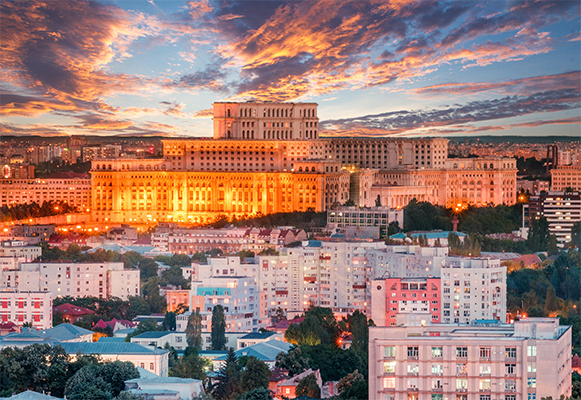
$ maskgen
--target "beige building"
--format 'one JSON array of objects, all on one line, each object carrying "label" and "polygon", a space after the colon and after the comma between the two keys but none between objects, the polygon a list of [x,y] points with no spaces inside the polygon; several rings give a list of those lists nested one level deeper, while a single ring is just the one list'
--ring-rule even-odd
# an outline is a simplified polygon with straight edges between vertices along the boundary
[{"label": "beige building", "polygon": [[63,201],[86,211],[91,207],[91,180],[90,176],[86,174],[64,173],[59,173],[50,178],[22,179],[0,179],[0,206],[6,206],[16,204],[22,204],[35,202],[41,205],[46,201]]},{"label": "beige building", "polygon": [[374,206],[376,198],[380,197],[382,205],[393,208],[405,206],[413,198],[449,207],[460,205],[513,204],[516,200],[516,163],[514,159],[489,156],[482,159],[448,159],[448,140],[440,138],[404,139],[385,138],[377,139],[319,138],[317,108],[316,103],[214,103],[214,138],[163,140],[163,159],[97,159],[92,162],[92,203],[93,217],[96,222],[131,223],[180,222],[205,223],[213,220],[219,215],[238,216],[309,210],[323,211],[352,199],[360,206]]},{"label": "beige building", "polygon": [[529,318],[510,325],[501,324],[481,325],[450,325],[440,324],[420,326],[371,327],[369,335],[369,400],[421,400],[425,399],[486,400],[539,400],[543,397],[571,396],[571,326],[559,326],[559,318]]},{"label": "beige building", "polygon": [[581,167],[575,166],[558,166],[560,167],[551,170],[551,191],[556,191],[560,192],[564,191],[568,188],[574,191],[581,191]]},{"label": "beige building", "polygon": [[116,297],[127,300],[129,296],[139,296],[140,290],[140,270],[125,270],[122,262],[84,263],[43,262],[39,263],[22,263],[17,271],[3,271],[1,285],[5,286],[8,281],[18,282],[18,289],[53,293],[53,297],[69,296],[78,297],[92,296],[101,298]]}]

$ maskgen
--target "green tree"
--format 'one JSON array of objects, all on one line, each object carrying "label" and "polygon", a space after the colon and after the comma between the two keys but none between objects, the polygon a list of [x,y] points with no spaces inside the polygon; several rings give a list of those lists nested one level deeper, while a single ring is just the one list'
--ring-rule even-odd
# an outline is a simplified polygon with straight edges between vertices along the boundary
[{"label": "green tree", "polygon": [[245,368],[240,374],[241,382],[241,386],[244,391],[248,391],[262,387],[268,389],[271,372],[268,366],[262,361],[253,356],[249,356],[246,361]]},{"label": "green tree", "polygon": [[206,378],[205,370],[207,366],[207,361],[199,356],[197,348],[188,347],[182,359],[178,361],[177,365],[173,368],[172,372],[172,376],[176,377],[197,379],[201,380],[205,380]]},{"label": "green tree", "polygon": [[212,392],[213,397],[217,400],[232,400],[237,398],[243,391],[240,384],[240,377],[241,367],[238,363],[238,361],[233,349],[230,347],[226,361],[218,373],[216,379],[217,381]]},{"label": "green tree", "polygon": [[569,243],[569,247],[575,248],[577,249],[581,248],[581,221],[578,221],[573,224],[571,231],[571,240]]},{"label": "green tree", "polygon": [[124,264],[125,269],[126,268],[136,268],[143,259],[143,256],[137,252],[133,251],[130,251],[125,253],[121,256],[121,260]]},{"label": "green tree", "polygon": [[258,255],[263,256],[268,256],[272,255],[277,256],[279,255],[279,251],[276,250],[276,249],[268,247],[262,250],[258,253]]},{"label": "green tree", "polygon": [[317,380],[314,374],[311,374],[300,380],[296,388],[295,393],[297,397],[304,396],[308,396],[314,398],[320,398],[320,388],[317,382]]},{"label": "green tree", "polygon": [[368,349],[369,326],[374,326],[373,320],[369,319],[362,313],[356,310],[354,313],[344,317],[342,322],[340,325],[343,330],[351,333],[352,337],[352,342],[351,347],[354,350],[363,352],[367,355]]},{"label": "green tree", "polygon": [[111,387],[103,378],[98,375],[99,367],[95,365],[88,365],[79,370],[67,383],[65,390],[66,398],[72,400],[107,400],[112,399],[113,396]]},{"label": "green tree", "polygon": [[149,278],[144,284],[142,281],[142,294],[148,304],[151,313],[165,313],[167,306],[165,297],[160,295],[159,290],[160,278],[156,276]]},{"label": "green tree", "polygon": [[356,399],[361,398],[367,398],[367,389],[364,394],[361,387],[362,386],[358,383],[362,382],[363,386],[367,387],[367,383],[364,376],[360,374],[358,370],[355,371],[345,376],[339,380],[337,387],[338,392],[341,394],[341,398],[349,399],[354,398]]},{"label": "green tree", "polygon": [[174,254],[170,257],[169,264],[171,266],[177,266],[181,267],[190,266],[192,261],[190,257],[186,254]]},{"label": "green tree", "polygon": [[188,321],[185,332],[188,346],[194,347],[201,351],[203,345],[202,336],[202,317],[198,310],[192,312],[188,319]]},{"label": "green tree", "polygon": [[121,391],[118,396],[117,396],[112,400],[141,400],[143,399],[142,396],[135,394],[132,393],[128,391]]},{"label": "green tree", "polygon": [[147,258],[143,258],[139,263],[140,277],[142,281],[146,281],[150,278],[157,277],[158,268],[158,264],[154,260]]},{"label": "green tree", "polygon": [[556,310],[557,308],[557,300],[556,293],[555,289],[553,285],[550,285],[547,289],[545,300],[545,309],[547,313],[549,313]]},{"label": "green tree", "polygon": [[235,255],[238,255],[241,261],[244,261],[245,258],[251,258],[255,257],[255,253],[249,250],[241,250]]},{"label": "green tree", "polygon": [[292,347],[287,353],[281,352],[277,354],[276,358],[275,367],[287,369],[289,372],[289,376],[297,375],[301,373],[309,368],[309,359],[304,357],[303,356],[302,351],[300,347]]},{"label": "green tree", "polygon": [[547,251],[549,256],[558,254],[559,250],[557,243],[557,239],[556,235],[550,233],[549,238],[548,247]]},{"label": "green tree", "polygon": [[273,400],[273,398],[271,392],[266,388],[261,387],[254,389],[247,392],[241,395],[238,399],[239,400]]},{"label": "green tree", "polygon": [[221,350],[225,349],[226,339],[225,334],[226,324],[225,319],[224,310],[222,306],[218,304],[212,309],[211,334],[212,350]]},{"label": "green tree", "polygon": [[160,284],[164,286],[171,285],[179,287],[183,289],[189,289],[190,285],[190,282],[184,278],[182,271],[182,267],[178,265],[174,265],[169,268],[162,273],[161,277]]},{"label": "green tree", "polygon": [[419,202],[415,199],[412,199],[404,209],[404,230],[408,231],[425,230],[429,231],[436,229],[449,230],[451,227],[451,220],[446,214],[446,209],[442,207],[433,205],[428,202]]},{"label": "green tree", "polygon": [[164,330],[167,331],[175,331],[176,329],[176,314],[173,312],[166,312],[164,318],[162,325]]},{"label": "green tree", "polygon": [[527,240],[527,244],[530,250],[534,252],[542,251],[546,251],[548,248],[550,232],[549,231],[549,225],[547,219],[544,217],[537,219],[533,218],[530,223],[530,227],[529,234]]},{"label": "green tree", "polygon": [[348,207],[356,206],[356,203],[351,199],[348,200],[342,205]]}]

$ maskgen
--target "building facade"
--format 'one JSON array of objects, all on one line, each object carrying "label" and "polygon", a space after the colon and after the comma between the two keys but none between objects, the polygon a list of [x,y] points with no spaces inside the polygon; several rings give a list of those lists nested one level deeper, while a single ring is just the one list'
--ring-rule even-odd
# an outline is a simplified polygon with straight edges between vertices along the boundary
[{"label": "building facade", "polygon": [[8,206],[16,204],[22,204],[35,202],[41,204],[46,201],[50,201],[57,202],[61,201],[66,202],[85,211],[90,210],[91,204],[91,177],[86,174],[60,173],[50,178],[24,179],[0,179],[0,206]]},{"label": "building facade", "polygon": [[571,231],[575,223],[581,221],[581,196],[579,192],[552,192],[552,191],[529,197],[529,203],[524,205],[523,216],[523,225],[528,228],[532,219],[539,219],[544,216],[549,224],[549,229],[550,233],[556,236],[558,247],[564,247],[571,239]]},{"label": "building facade", "polygon": [[25,323],[32,323],[34,328],[39,329],[47,329],[52,328],[52,293],[40,292],[0,291],[0,319],[1,323],[12,322],[20,327]]},{"label": "building facade", "polygon": [[516,322],[512,325],[498,324],[476,324],[471,326],[446,324],[386,327],[371,327],[369,342],[369,400],[423,399],[490,400],[537,400],[550,396],[555,398],[571,396],[571,326],[559,326],[559,318],[530,318]]},{"label": "building facade", "polygon": [[18,270],[3,270],[0,283],[4,289],[11,281],[18,284],[12,286],[13,290],[49,292],[54,298],[63,296],[82,297],[90,296],[99,298],[116,297],[126,301],[129,296],[138,296],[140,292],[140,270],[124,270],[124,264],[115,262],[90,263],[39,262],[41,263],[22,263]]},{"label": "building facade", "polygon": [[488,157],[484,159],[448,159],[446,139],[437,138],[415,139],[384,138],[377,139],[320,138],[316,103],[250,103],[214,103],[214,138],[163,140],[163,159],[97,159],[92,162],[92,203],[93,217],[96,222],[179,222],[206,223],[221,215],[236,216],[310,210],[323,211],[352,199],[358,206],[373,207],[378,195],[382,205],[393,208],[405,206],[412,198],[446,206],[457,205],[513,204],[516,200],[516,161],[510,158]]},{"label": "building facade", "polygon": [[560,167],[551,170],[551,190],[554,191],[560,192],[564,191],[568,189],[572,191],[581,191],[581,167],[577,166],[558,166]]},{"label": "building facade", "polygon": [[338,207],[329,211],[327,215],[327,226],[331,228],[344,228],[348,226],[370,227],[375,226],[379,227],[381,236],[387,235],[387,229],[390,223],[396,222],[403,228],[403,210],[386,207],[361,208],[357,207]]}]

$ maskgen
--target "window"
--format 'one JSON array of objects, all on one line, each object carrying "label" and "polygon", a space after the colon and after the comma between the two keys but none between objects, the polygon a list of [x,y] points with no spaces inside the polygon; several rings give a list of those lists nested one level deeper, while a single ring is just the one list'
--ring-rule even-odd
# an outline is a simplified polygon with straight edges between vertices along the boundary
[{"label": "window", "polygon": [[[410,389],[417,389],[418,387],[418,379],[416,378],[409,378],[407,384],[407,388]],[[417,398],[418,397],[414,398],[417,399]]]},{"label": "window", "polygon": [[516,400],[516,395],[505,395],[505,400]]},{"label": "window", "polygon": [[395,377],[387,377],[383,379],[383,387],[391,389],[391,388],[395,388]]},{"label": "window", "polygon": [[527,396],[527,400],[536,400],[536,393],[528,393]]},{"label": "window", "polygon": [[432,347],[432,357],[434,357],[441,358],[443,355],[443,348],[441,347]]},{"label": "window", "polygon": [[466,358],[467,356],[467,347],[456,347],[456,357],[462,358]]},{"label": "window", "polygon": [[432,389],[443,389],[443,383],[442,379],[432,379]]},{"label": "window", "polygon": [[480,358],[490,358],[491,356],[491,348],[489,347],[481,347],[480,350]]},{"label": "window", "polygon": [[460,364],[456,364],[456,373],[460,375],[464,375],[467,374],[467,369],[468,371],[467,364],[465,363],[458,363]]},{"label": "window", "polygon": [[532,373],[536,373],[536,362],[528,362],[527,365],[527,372]]},{"label": "window", "polygon": [[532,357],[536,357],[536,346],[527,346],[527,356]]},{"label": "window", "polygon": [[508,379],[510,380],[505,380],[505,389],[508,390],[516,390],[516,380],[512,379]]},{"label": "window", "polygon": [[419,365],[416,363],[410,363],[412,364],[408,364],[407,367],[408,374],[418,374],[419,372]]},{"label": "window", "polygon": [[390,362],[384,362],[384,373],[394,373],[395,371],[396,362],[394,361]]},{"label": "window", "polygon": [[536,378],[534,377],[530,377],[528,378],[527,379],[527,387],[530,388],[536,388]]},{"label": "window", "polygon": [[391,358],[395,357],[395,346],[385,346],[384,349],[384,357],[387,358]]},{"label": "window", "polygon": [[432,364],[431,368],[432,374],[436,374],[441,375],[443,372],[443,368],[442,364]]},{"label": "window", "polygon": [[485,379],[480,379],[479,384],[479,389],[482,390],[490,390],[491,388],[491,379],[487,379],[489,378]]},{"label": "window", "polygon": [[491,396],[489,395],[480,395],[479,400],[491,400]]},{"label": "window", "polygon": [[150,363],[150,370],[154,370],[154,363]]},{"label": "window", "polygon": [[516,347],[507,347],[509,348],[505,348],[505,357],[508,358],[516,358],[516,351],[517,351]]},{"label": "window", "polygon": [[459,390],[466,390],[467,388],[467,379],[456,379],[456,389]]},{"label": "window", "polygon": [[443,400],[443,395],[441,394],[432,394],[431,396],[431,400]]},{"label": "window", "polygon": [[516,372],[516,364],[505,364],[505,373],[509,375],[517,373]]},{"label": "window", "polygon": [[479,367],[479,371],[480,375],[490,375],[491,373],[491,365],[489,364],[480,364]]},{"label": "window", "polygon": [[407,353],[408,357],[418,357],[419,355],[419,347],[407,347]]}]

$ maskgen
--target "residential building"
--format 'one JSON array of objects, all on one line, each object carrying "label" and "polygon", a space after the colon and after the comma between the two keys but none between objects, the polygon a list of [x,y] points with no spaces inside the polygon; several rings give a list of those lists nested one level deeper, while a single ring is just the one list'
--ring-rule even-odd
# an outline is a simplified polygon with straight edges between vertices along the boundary
[{"label": "residential building", "polygon": [[564,247],[566,243],[571,240],[571,231],[574,223],[581,220],[581,197],[580,192],[573,192],[569,193],[561,192],[549,192],[529,197],[529,205],[525,205],[523,212],[523,225],[530,228],[530,221],[533,219],[546,218],[549,224],[549,229],[550,233],[556,236],[559,247]]},{"label": "residential building", "polygon": [[[12,281],[18,281],[20,290],[29,290],[34,287],[36,291],[49,292],[55,297],[65,296],[82,297],[91,296],[103,298],[110,297],[117,297],[126,301],[129,296],[138,296],[140,292],[140,271],[135,269],[124,269],[124,264],[120,262],[86,263],[45,262],[37,263],[22,263],[19,270],[10,272],[15,276],[29,275],[31,279],[26,281],[26,289],[22,287],[24,282],[23,278],[17,279],[11,277]],[[2,286],[9,281],[2,279]]]},{"label": "residential building", "polygon": [[383,248],[371,250],[367,251],[367,264],[374,272],[375,278],[385,278],[390,277],[401,278],[424,277],[439,277],[441,268],[446,262],[448,255],[448,247],[422,247],[418,245],[390,245]]},{"label": "residential building", "polygon": [[61,172],[53,174],[47,178],[25,179],[0,179],[0,206],[30,203],[34,202],[41,204],[46,201],[51,201],[55,202],[62,201],[86,211],[90,211],[91,205],[91,177],[87,174],[82,174],[70,172]]},{"label": "residential building", "polygon": [[317,384],[321,390],[323,385],[323,384],[319,369],[314,371],[309,368],[301,373],[287,379],[280,380],[276,383],[274,391],[275,395],[291,399],[296,397],[296,388],[301,380],[305,378],[310,375],[314,374],[316,379]]},{"label": "residential building", "polygon": [[441,291],[439,278],[387,278],[372,281],[371,318],[377,326],[396,326],[396,316],[402,314],[427,314],[431,316],[426,322],[438,323],[441,322]]},{"label": "residential building", "polygon": [[559,326],[559,318],[528,318],[509,325],[498,323],[482,323],[469,325],[442,324],[409,326],[371,327],[369,331],[369,400],[422,399],[426,398],[439,399],[476,400],[481,399],[528,400],[551,396],[555,398],[571,396],[571,326]]},{"label": "residential building", "polygon": [[[274,368],[276,361],[276,357],[280,352],[287,353],[293,346],[292,344],[278,340],[272,339],[267,341],[258,343],[248,347],[241,348],[235,351],[236,356],[239,358],[245,356],[253,356],[267,364],[271,370]],[[223,355],[212,360],[214,368],[214,370],[218,370],[223,365],[227,358],[227,355]]]},{"label": "residential building", "polygon": [[194,379],[173,377],[158,377],[144,378],[140,377],[125,381],[125,390],[145,400],[147,399],[164,400],[168,399],[185,400],[189,400],[205,394],[203,381]]},{"label": "residential building", "polygon": [[460,257],[449,256],[441,269],[441,285],[442,293],[441,297],[442,323],[466,323],[478,319],[506,321],[506,267],[501,265],[499,259]]},{"label": "residential building", "polygon": [[83,342],[68,342],[64,343],[59,343],[74,361],[79,353],[86,354],[96,354],[106,361],[129,361],[135,365],[162,377],[168,377],[168,357],[169,351],[165,350],[146,347],[135,343],[119,342],[93,342],[89,343]]},{"label": "residential building", "polygon": [[24,258],[27,261],[31,261],[41,256],[42,252],[42,248],[38,246],[32,246],[28,245],[26,241],[2,241],[0,244],[0,257]]},{"label": "residential building", "polygon": [[92,315],[96,312],[87,308],[74,305],[69,303],[65,303],[60,305],[53,308],[53,312],[61,312],[63,319],[67,322],[74,323],[81,319],[86,315]]},{"label": "residential building", "polygon": [[560,165],[559,167],[551,170],[551,191],[559,192],[563,192],[567,190],[574,191],[581,191],[581,167],[577,166],[566,166]]},{"label": "residential building", "polygon": [[439,243],[439,246],[447,247],[449,234],[452,233],[457,236],[461,243],[463,243],[464,239],[467,235],[461,232],[441,231],[429,231],[427,232],[420,231],[416,232],[410,232],[406,234],[400,232],[389,237],[390,240],[396,242],[401,242],[405,244],[411,244],[414,239],[418,241],[420,237],[426,237],[428,246],[437,246]]},{"label": "residential building", "polygon": [[25,323],[32,323],[35,328],[47,329],[52,327],[52,293],[40,292],[0,291],[0,323],[12,322],[21,327]]},{"label": "residential building", "polygon": [[330,228],[344,228],[350,226],[366,227],[375,226],[379,227],[381,236],[387,235],[387,229],[390,223],[396,222],[403,228],[403,210],[386,207],[373,207],[369,208],[349,207],[338,207],[328,211],[327,218],[327,226]]}]

